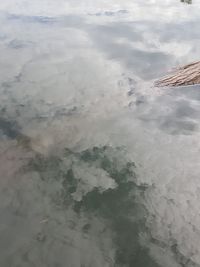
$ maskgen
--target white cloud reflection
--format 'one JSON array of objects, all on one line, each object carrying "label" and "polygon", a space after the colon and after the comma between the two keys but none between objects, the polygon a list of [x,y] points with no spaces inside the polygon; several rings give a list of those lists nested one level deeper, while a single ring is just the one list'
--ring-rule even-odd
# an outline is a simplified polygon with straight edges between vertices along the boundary
[{"label": "white cloud reflection", "polygon": [[[94,146],[109,144],[113,146],[125,146],[129,157],[138,164],[138,184],[145,182],[149,187],[145,196],[145,204],[150,214],[148,224],[153,240],[158,242],[148,243],[150,250],[161,266],[180,266],[179,263],[185,261],[185,266],[200,266],[200,217],[199,178],[200,168],[198,159],[200,146],[199,139],[199,87],[186,89],[161,91],[152,87],[153,80],[175,65],[199,59],[199,18],[200,4],[195,0],[191,6],[175,1],[131,1],[127,0],[105,1],[86,0],[82,1],[47,0],[24,1],[9,0],[0,2],[1,20],[0,48],[1,86],[0,90],[1,104],[1,116],[6,120],[16,122],[22,134],[29,137],[32,149],[44,155],[58,153],[64,147],[80,150]],[[68,247],[69,251],[67,257],[61,249],[60,255],[65,258],[70,257],[70,261],[77,267],[81,266],[81,258],[88,266],[92,262],[94,266],[114,266],[106,260],[106,251],[110,250],[110,259],[114,258],[114,252],[111,232],[104,230],[104,222],[93,219],[93,252],[89,251],[92,244],[81,236],[81,222],[75,226],[76,231],[72,229],[68,231],[70,241]],[[115,183],[95,167],[87,176],[87,167],[77,168],[78,178],[84,172],[87,183],[79,188],[75,197],[79,197],[96,187],[114,188]],[[13,174],[8,163],[14,155],[18,159],[13,162],[13,169],[22,167],[18,160],[24,152],[9,140],[1,133],[1,149],[8,148],[8,160],[2,157],[3,174],[11,179]],[[58,215],[60,236],[65,225],[60,211],[55,211],[53,225]],[[73,223],[77,219],[73,211],[69,210]],[[42,202],[42,195],[34,195],[35,191],[32,196]],[[98,240],[98,236],[101,231],[105,231],[102,240]],[[23,239],[25,237],[19,221],[18,226]],[[22,178],[21,185],[28,186],[26,179]],[[60,186],[55,181],[50,190]],[[165,258],[161,251],[162,244],[165,248]],[[176,250],[176,257],[172,252],[172,244]],[[90,175],[97,177],[90,183]],[[31,207],[40,213],[32,202]],[[24,194],[24,202],[30,197]],[[18,184],[15,183],[13,188],[14,192]],[[31,186],[35,190],[37,182]],[[52,234],[50,244],[55,239]],[[54,254],[59,250],[54,246]],[[94,253],[99,261],[94,261]],[[101,250],[104,245],[105,256]],[[69,219],[66,226],[70,229]],[[80,254],[82,245],[85,249]],[[35,246],[35,254],[39,253]],[[31,223],[32,216],[27,222]]]}]

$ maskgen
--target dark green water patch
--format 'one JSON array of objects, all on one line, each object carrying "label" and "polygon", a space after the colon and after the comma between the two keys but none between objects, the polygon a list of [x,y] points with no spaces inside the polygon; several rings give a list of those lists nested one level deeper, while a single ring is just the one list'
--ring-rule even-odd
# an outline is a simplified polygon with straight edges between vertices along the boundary
[{"label": "dark green water patch", "polygon": [[4,135],[6,135],[9,139],[13,139],[17,138],[20,134],[19,128],[16,124],[16,123],[9,121],[3,118],[0,118],[0,129]]},{"label": "dark green water patch", "polygon": [[[146,220],[147,212],[142,203],[142,198],[146,189],[145,185],[138,186],[136,183],[135,163],[127,160],[121,148],[113,148],[105,146],[103,147],[95,147],[78,153],[67,149],[61,157],[50,156],[46,158],[41,156],[37,156],[31,162],[29,166],[40,174],[41,179],[45,182],[57,181],[61,184],[60,191],[56,190],[52,194],[52,200],[57,202],[64,208],[70,205],[78,216],[83,214],[89,218],[94,217],[105,222],[106,227],[109,227],[113,237],[113,245],[115,249],[115,264],[112,266],[120,267],[124,266],[133,267],[158,267],[158,264],[153,260],[149,254],[148,249],[144,248],[140,243],[140,234],[147,231],[145,224]],[[84,178],[85,173],[81,170],[86,170],[93,180],[94,169],[99,171],[97,173],[107,174],[108,179],[113,180],[114,186],[102,188],[98,183],[91,187],[90,180]],[[82,226],[83,233],[90,233],[91,224],[87,223]],[[77,200],[74,196],[81,187],[82,196]],[[101,180],[101,175],[97,176],[97,180]]]},{"label": "dark green water patch", "polygon": [[3,117],[0,117],[0,138],[1,136],[1,135],[5,137],[9,140],[16,140],[19,145],[25,148],[31,149],[30,148],[30,138],[22,133],[21,130],[20,126],[18,125],[16,121],[13,121]]}]

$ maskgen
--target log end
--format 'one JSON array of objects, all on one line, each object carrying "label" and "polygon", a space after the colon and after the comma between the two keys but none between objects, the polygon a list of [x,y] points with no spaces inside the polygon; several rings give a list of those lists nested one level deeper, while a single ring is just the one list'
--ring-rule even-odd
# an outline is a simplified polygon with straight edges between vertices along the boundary
[{"label": "log end", "polygon": [[159,87],[171,87],[182,86],[191,85],[200,84],[200,61],[198,61],[181,67],[173,72],[167,76],[162,78],[154,83],[154,86]]}]

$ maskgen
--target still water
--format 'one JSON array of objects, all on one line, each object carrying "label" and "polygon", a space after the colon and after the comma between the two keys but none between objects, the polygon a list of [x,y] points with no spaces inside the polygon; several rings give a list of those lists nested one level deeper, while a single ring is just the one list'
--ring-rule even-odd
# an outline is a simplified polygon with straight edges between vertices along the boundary
[{"label": "still water", "polygon": [[0,267],[190,267],[200,267],[200,128],[200,86],[191,86],[179,88],[153,88],[154,81],[175,66],[199,60],[200,50],[200,1],[156,0],[80,0],[36,0],[32,1],[9,0],[0,2],[0,20],[1,24],[0,39],[0,122]]}]

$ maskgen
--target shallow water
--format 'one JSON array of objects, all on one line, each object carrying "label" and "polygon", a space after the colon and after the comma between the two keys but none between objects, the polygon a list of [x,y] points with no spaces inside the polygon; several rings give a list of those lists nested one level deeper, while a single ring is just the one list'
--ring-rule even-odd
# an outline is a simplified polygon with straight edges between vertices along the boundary
[{"label": "shallow water", "polygon": [[175,66],[199,60],[200,48],[199,16],[200,6],[197,0],[188,5],[182,1],[112,0],[108,1],[92,0],[58,0],[29,1],[9,0],[0,4],[1,31],[0,36],[0,174],[0,266],[5,267],[103,267],[196,267],[200,266],[200,185],[199,181],[200,167],[199,159],[200,147],[200,85],[177,88],[153,88],[154,81]]}]

